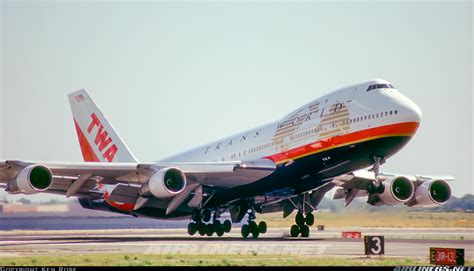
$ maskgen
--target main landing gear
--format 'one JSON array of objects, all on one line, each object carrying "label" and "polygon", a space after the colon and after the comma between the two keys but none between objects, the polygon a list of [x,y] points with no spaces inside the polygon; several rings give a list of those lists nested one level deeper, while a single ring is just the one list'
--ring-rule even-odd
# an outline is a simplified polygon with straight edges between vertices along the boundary
[{"label": "main landing gear", "polygon": [[[311,212],[316,209],[309,203],[309,193],[305,193],[301,196],[299,204],[297,204],[290,199],[290,201],[293,205],[295,209],[298,209],[298,213],[295,217],[295,224],[291,226],[290,231],[290,237],[298,237],[301,233],[301,237],[309,237],[310,231],[310,226],[314,225],[315,219],[315,215]],[[312,210],[307,213],[306,209],[307,206]]]},{"label": "main landing gear", "polygon": [[[216,235],[220,237],[227,233],[231,231],[232,224],[230,220],[226,220],[222,223],[218,220],[219,214],[216,210],[213,216],[208,208],[202,210],[196,209],[192,211],[191,219],[192,221],[188,225],[188,234],[192,236],[197,233],[202,236],[211,236],[215,233]],[[212,216],[212,222],[208,224],[211,220]]]},{"label": "main landing gear", "polygon": [[241,226],[241,234],[243,238],[246,238],[251,234],[254,239],[258,238],[260,234],[262,234],[266,233],[267,229],[267,225],[265,221],[261,221],[257,224],[254,220],[255,220],[255,215],[253,211],[252,212],[248,214],[248,223]]},{"label": "main landing gear", "polygon": [[298,212],[296,216],[295,217],[295,223],[297,224],[292,225],[290,229],[290,233],[291,237],[298,237],[299,233],[303,237],[309,237],[310,230],[309,226],[313,226],[315,219],[313,213],[311,212],[306,215],[306,218],[302,212]]}]

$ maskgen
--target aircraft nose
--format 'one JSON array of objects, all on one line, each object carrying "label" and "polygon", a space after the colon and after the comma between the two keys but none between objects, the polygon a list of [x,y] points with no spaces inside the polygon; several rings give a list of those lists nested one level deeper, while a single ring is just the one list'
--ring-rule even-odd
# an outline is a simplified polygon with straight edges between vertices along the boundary
[{"label": "aircraft nose", "polygon": [[406,96],[397,91],[394,91],[389,94],[390,98],[390,99],[394,104],[396,107],[400,109],[399,119],[400,121],[409,122],[413,122],[420,123],[421,121],[422,116],[422,112],[419,106]]},{"label": "aircraft nose", "polygon": [[413,122],[415,122],[420,123],[422,116],[422,112],[420,107],[416,104],[413,101],[409,100],[410,102],[411,103],[407,104],[407,109],[409,117],[411,118]]}]

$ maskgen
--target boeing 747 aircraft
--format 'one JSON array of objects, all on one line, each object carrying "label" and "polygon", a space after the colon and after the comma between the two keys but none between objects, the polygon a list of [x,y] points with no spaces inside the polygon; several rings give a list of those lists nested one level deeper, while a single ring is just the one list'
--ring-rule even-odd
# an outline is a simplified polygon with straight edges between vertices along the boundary
[{"label": "boeing 747 aircraft", "polygon": [[[284,218],[296,210],[295,224],[290,229],[291,236],[308,237],[315,218],[313,213],[327,192],[335,188],[333,199],[344,199],[347,206],[356,197],[367,197],[367,204],[378,205],[438,206],[446,203],[451,198],[450,176],[395,175],[379,173],[379,167],[404,147],[416,133],[421,119],[421,109],[386,80],[376,79],[341,88],[299,107],[278,120],[155,162],[143,163],[138,161],[84,89],[69,94],[69,100],[84,162],[73,163],[69,162],[54,163],[11,160],[0,162],[0,185],[11,194],[53,193],[77,198],[84,208],[162,219],[190,219],[187,232],[191,235],[222,235],[231,230],[232,224],[247,220],[241,228],[242,236],[256,238],[267,231],[265,221],[255,222],[256,213],[282,212]],[[229,211],[231,219],[221,222],[220,216]]]}]

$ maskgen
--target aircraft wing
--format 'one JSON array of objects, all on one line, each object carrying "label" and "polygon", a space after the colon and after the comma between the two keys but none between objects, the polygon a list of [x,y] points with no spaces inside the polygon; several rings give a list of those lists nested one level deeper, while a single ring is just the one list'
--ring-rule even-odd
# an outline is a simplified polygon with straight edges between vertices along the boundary
[{"label": "aircraft wing", "polygon": [[152,163],[148,164],[140,163],[118,162],[108,163],[92,162],[65,163],[21,161],[6,161],[0,162],[0,185],[4,186],[9,193],[31,193],[35,191],[21,191],[16,184],[21,172],[28,167],[43,166],[51,171],[53,179],[52,185],[46,189],[38,192],[61,194],[68,196],[93,197],[103,194],[96,187],[102,184],[130,184],[140,185],[148,181],[152,175],[161,169],[169,167],[176,167],[182,171],[190,183],[194,183],[211,186],[222,187],[230,187],[242,185],[254,182],[272,173],[277,168],[272,161],[265,159],[248,161],[208,162],[196,163],[191,162],[181,163]]}]

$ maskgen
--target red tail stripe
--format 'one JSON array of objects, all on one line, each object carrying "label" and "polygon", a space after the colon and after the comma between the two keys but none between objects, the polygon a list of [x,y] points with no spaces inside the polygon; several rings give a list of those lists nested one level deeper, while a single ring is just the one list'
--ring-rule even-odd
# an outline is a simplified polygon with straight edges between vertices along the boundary
[{"label": "red tail stripe", "polygon": [[74,117],[74,121],[79,141],[81,150],[83,156],[83,160],[86,162],[100,162],[100,161],[97,156],[96,156],[92,147],[89,143],[87,139],[82,131],[75,118]]}]

